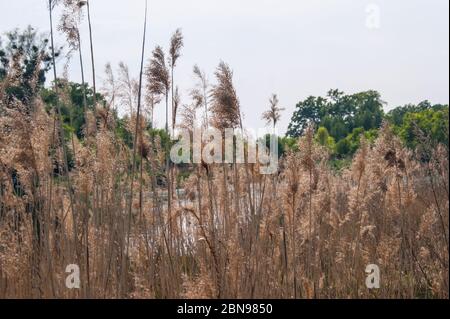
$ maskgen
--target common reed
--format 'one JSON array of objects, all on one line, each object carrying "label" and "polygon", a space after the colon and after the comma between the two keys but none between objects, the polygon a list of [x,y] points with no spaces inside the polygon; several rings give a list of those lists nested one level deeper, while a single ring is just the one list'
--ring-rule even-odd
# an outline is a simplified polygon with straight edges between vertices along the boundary
[{"label": "common reed", "polygon": [[[193,100],[181,107],[172,73],[178,50],[171,51],[171,61],[167,67],[164,51],[159,46],[153,51],[149,65],[144,68],[146,24],[140,56],[141,70],[137,82],[124,64],[120,64],[117,77],[109,64],[106,68],[106,82],[102,94],[106,113],[93,114],[86,111],[83,137],[72,134],[69,142],[61,114],[61,105],[67,98],[63,85],[69,80],[57,78],[56,65],[53,60],[53,91],[57,97],[57,105],[49,108],[44,102],[35,83],[42,64],[38,63],[32,73],[30,97],[23,100],[10,97],[9,88],[23,80],[23,55],[17,53],[11,60],[6,77],[0,81],[0,298],[448,298],[448,252],[449,219],[448,146],[430,143],[427,135],[416,149],[407,148],[386,122],[380,129],[378,138],[373,142],[363,139],[349,167],[339,171],[331,167],[329,150],[316,141],[312,125],[297,141],[297,150],[288,150],[280,156],[278,171],[271,175],[260,174],[260,164],[243,163],[189,164],[176,166],[167,162],[169,146],[153,128],[153,116],[145,116],[144,96],[151,111],[162,99],[166,109],[166,129],[169,133],[168,101],[171,90],[173,94],[172,127],[183,127],[193,132],[199,108],[204,114],[203,132],[209,125],[220,129],[233,128],[245,135],[241,107],[230,66],[222,61],[215,71],[213,83],[209,84],[205,72],[195,67],[196,82],[190,96]],[[365,269],[368,264],[377,264],[381,270],[381,289],[369,290],[365,284]],[[79,290],[66,287],[66,267],[72,264],[79,265],[81,284]],[[282,111],[274,94],[264,118],[276,126]],[[131,144],[118,133],[119,126],[131,136]],[[50,26],[53,34],[53,2],[49,1]],[[170,165],[177,168],[171,182],[168,171]],[[119,118],[116,109],[127,110],[127,117]],[[72,166],[67,165],[70,152],[75,154]],[[50,48],[55,59],[53,36]],[[186,178],[174,180],[184,172]],[[166,192],[173,187],[173,195]]]},{"label": "common reed", "polygon": [[286,109],[278,106],[279,102],[277,94],[272,94],[272,95],[269,100],[270,106],[269,110],[265,111],[262,115],[262,119],[265,120],[268,125],[272,124],[274,131],[276,127],[276,124],[280,121],[281,117],[281,113]]}]

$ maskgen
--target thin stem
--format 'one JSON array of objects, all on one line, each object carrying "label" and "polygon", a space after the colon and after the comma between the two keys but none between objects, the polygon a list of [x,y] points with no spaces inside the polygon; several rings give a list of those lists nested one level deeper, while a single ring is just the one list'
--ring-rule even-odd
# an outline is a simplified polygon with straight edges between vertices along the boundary
[{"label": "thin stem", "polygon": [[142,47],[142,51],[140,68],[139,85],[138,97],[137,112],[135,132],[133,150],[133,161],[131,174],[130,191],[130,196],[128,206],[128,216],[127,225],[128,229],[127,233],[127,237],[126,256],[128,256],[129,252],[131,225],[132,206],[134,187],[134,176],[136,168],[137,148],[138,132],[140,124],[140,115],[142,95],[143,71],[144,65],[145,47],[146,37],[147,19],[147,15],[148,1],[146,0],[145,5],[145,12],[144,27]]}]

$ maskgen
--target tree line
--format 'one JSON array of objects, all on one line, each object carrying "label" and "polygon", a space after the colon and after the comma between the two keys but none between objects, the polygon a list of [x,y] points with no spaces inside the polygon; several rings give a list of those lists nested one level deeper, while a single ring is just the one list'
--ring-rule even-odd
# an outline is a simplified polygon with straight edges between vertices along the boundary
[{"label": "tree line", "polygon": [[[384,111],[386,105],[379,92],[372,90],[351,94],[347,94],[337,89],[332,89],[324,96],[310,96],[296,105],[285,137],[280,137],[279,153],[283,155],[288,150],[296,150],[297,146],[295,142],[312,125],[315,129],[315,138],[317,142],[328,149],[336,163],[348,160],[360,147],[361,136],[370,141],[374,141],[383,122],[387,122],[392,126],[394,131],[409,148],[414,149],[425,139],[448,146],[448,105],[440,104],[432,104],[426,100],[417,104],[409,104],[397,107],[387,112]],[[9,87],[5,90],[11,100],[16,99],[25,102],[38,93],[47,106],[48,111],[56,107],[57,96],[54,88],[45,87],[47,73],[51,68],[52,61],[49,40],[30,26],[22,31],[17,29],[6,33],[3,39],[0,35],[0,81],[4,80],[10,70],[22,70],[14,75],[16,81],[8,81]],[[65,98],[61,102],[61,113],[67,138],[73,133],[79,138],[83,138],[83,129],[86,123],[84,108],[94,110],[94,103],[108,104],[107,97],[97,93],[84,82],[80,84],[59,78],[57,85],[60,91],[64,92]],[[147,99],[151,104],[152,112],[156,103],[160,102],[163,94],[168,101],[169,84],[174,86],[160,77],[162,72],[167,78],[172,73],[182,45],[182,35],[178,29],[171,41],[181,47],[170,53],[169,66],[164,65],[164,54],[160,46],[155,49],[148,72],[150,78],[160,76],[159,82],[153,81]],[[269,110],[262,114],[262,118],[271,126],[275,127],[285,109],[278,106],[278,97],[274,94],[269,99]],[[208,95],[204,92],[206,77],[197,66],[194,70],[200,80],[200,87],[190,92],[198,106],[207,106]],[[112,109],[116,124],[116,133],[132,148],[132,134],[125,124],[125,119],[119,117],[117,109]],[[153,128],[152,121],[146,127],[152,135],[158,135],[167,147],[170,142],[167,122],[165,130]],[[119,67],[119,72],[125,79],[129,76],[127,67],[122,62]],[[178,89],[173,89],[175,106],[179,100]],[[55,57],[59,58],[64,48],[58,48],[55,52]],[[129,81],[130,90],[137,84]],[[127,100],[131,98],[122,96],[115,99]],[[131,111],[133,111],[133,102],[129,102]],[[35,70],[39,70],[38,76],[34,75]],[[171,125],[176,125],[173,118]]]}]

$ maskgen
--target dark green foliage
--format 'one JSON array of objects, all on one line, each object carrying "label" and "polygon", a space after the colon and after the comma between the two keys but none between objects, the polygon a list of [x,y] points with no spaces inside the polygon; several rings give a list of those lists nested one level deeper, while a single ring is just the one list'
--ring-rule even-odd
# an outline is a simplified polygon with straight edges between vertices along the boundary
[{"label": "dark green foliage", "polygon": [[386,119],[392,124],[396,126],[402,126],[403,122],[405,116],[410,113],[419,113],[426,110],[440,111],[446,109],[448,109],[448,105],[443,105],[439,104],[433,105],[428,101],[426,100],[422,102],[417,105],[411,104],[406,104],[408,105],[398,107],[392,110],[386,115]]},{"label": "dark green foliage", "polygon": [[[48,39],[38,33],[30,26],[23,31],[16,30],[6,33],[6,40],[4,43],[0,37],[0,81],[3,81],[9,73],[16,75],[14,81],[8,82],[6,89],[7,94],[10,99],[17,99],[25,103],[31,99],[45,83],[45,73],[50,70],[52,63],[52,59]],[[54,54],[59,56],[59,50]]]},{"label": "dark green foliage", "polygon": [[[66,97],[60,99],[61,114],[63,119],[63,123],[72,127],[73,131],[80,140],[84,137],[83,130],[86,122],[85,117],[84,91],[86,95],[86,103],[87,110],[93,110],[94,106],[93,90],[86,85],[84,88],[81,84],[59,80],[58,87],[60,93]],[[43,88],[40,93],[42,99],[46,105],[48,112],[56,108],[57,98],[56,94],[53,89]],[[102,95],[98,94],[97,95],[96,102],[105,103]]]},{"label": "dark green foliage", "polygon": [[332,154],[341,159],[354,154],[359,149],[361,137],[364,136],[369,142],[373,142],[378,134],[378,130],[383,121],[388,121],[393,127],[395,133],[401,137],[403,141],[408,147],[413,148],[420,144],[420,140],[429,140],[435,144],[440,143],[448,146],[448,105],[437,104],[433,105],[427,101],[422,102],[417,105],[410,104],[396,108],[385,115],[383,111],[384,102],[382,101],[379,93],[375,91],[369,91],[348,95],[336,90],[330,90],[325,98],[319,97],[310,97],[298,104],[288,129],[288,135],[292,137],[300,137],[309,125],[313,125],[317,129],[316,142],[328,148]]},{"label": "dark green foliage", "polygon": [[387,114],[387,120],[394,126],[394,130],[402,139],[405,144],[410,148],[414,148],[425,140],[434,144],[445,144],[448,148],[449,120],[449,110],[448,105],[440,105],[442,104],[431,105],[427,100],[416,105],[411,104],[394,109]]},{"label": "dark green foliage", "polygon": [[378,130],[374,129],[366,131],[365,132],[364,128],[360,127],[361,128],[355,128],[352,133],[348,135],[345,139],[346,140],[347,140],[350,146],[350,152],[347,154],[351,155],[354,154],[358,150],[360,146],[361,138],[363,137],[370,142],[374,141],[378,135]]},{"label": "dark green foliage", "polygon": [[320,126],[324,127],[335,140],[339,141],[344,138],[356,128],[362,127],[366,130],[376,129],[380,127],[384,117],[383,106],[384,102],[382,101],[379,93],[375,91],[369,91],[358,93],[351,95],[347,95],[337,90],[330,90],[325,98],[319,97],[310,97],[298,104],[295,111],[288,129],[288,135],[292,137],[297,137],[301,136],[309,125],[314,125],[316,128]]},{"label": "dark green foliage", "polygon": [[[330,90],[325,97],[310,97],[298,103],[289,125],[287,136],[278,138],[278,148],[279,156],[283,156],[289,150],[298,151],[298,137],[302,136],[311,124],[316,130],[315,141],[329,150],[332,161],[336,161],[334,167],[343,167],[346,160],[358,150],[362,136],[371,143],[377,138],[379,128],[384,120],[393,126],[394,131],[408,147],[415,148],[426,140],[435,145],[440,143],[448,146],[448,105],[432,104],[426,100],[416,105],[410,104],[395,108],[385,115],[383,109],[384,104],[378,92],[372,90],[348,95],[338,90]],[[10,75],[14,75],[14,81],[5,82],[6,98],[17,99],[32,107],[33,103],[27,103],[39,93],[49,113],[54,112],[59,100],[66,144],[74,133],[80,140],[84,140],[85,114],[87,110],[93,111],[95,99],[101,106],[107,103],[99,93],[94,100],[93,90],[89,86],[58,79],[59,99],[53,88],[45,88],[46,74],[52,67],[52,57],[48,39],[37,33],[33,28],[29,27],[23,31],[13,30],[0,39],[0,83]],[[133,135],[128,128],[128,117],[121,118],[114,112],[114,129],[116,134],[129,148],[133,148]],[[147,130],[153,140],[158,136],[161,142],[162,151],[170,148],[173,143],[166,131],[148,127]],[[265,144],[269,147],[270,135],[266,135]],[[73,154],[69,154],[69,166],[73,165],[71,158]],[[60,55],[58,50],[55,55]]]},{"label": "dark green foliage", "polygon": [[292,138],[288,136],[286,136],[281,138],[281,143],[283,144],[283,148],[284,152],[288,151],[292,151],[296,152],[299,150],[298,141],[296,138]]},{"label": "dark green foliage", "polygon": [[330,159],[329,164],[329,165],[334,171],[339,172],[345,169],[350,167],[352,162],[352,158],[348,157],[340,159],[341,158],[334,158]]},{"label": "dark green foliage", "polygon": [[[285,154],[286,150],[286,146],[283,142],[283,139],[280,137],[274,136],[276,137],[273,137],[278,139],[277,142],[278,150],[277,148],[278,154],[278,158],[279,158]],[[274,135],[270,134],[266,134],[263,139],[264,140],[264,144],[269,152],[271,149],[271,137]]]},{"label": "dark green foliage", "polygon": [[288,136],[295,137],[301,136],[309,125],[313,125],[317,129],[316,142],[326,147],[334,154],[341,158],[354,154],[359,147],[360,139],[362,135],[371,140],[382,123],[384,118],[383,103],[378,92],[374,91],[369,91],[348,95],[338,90],[330,90],[325,98],[319,97],[310,97],[298,104],[288,129]]},{"label": "dark green foliage", "polygon": [[132,133],[128,130],[127,123],[128,119],[126,118],[118,118],[116,124],[116,134],[124,143],[126,145],[130,148],[133,146],[133,137]]},{"label": "dark green foliage", "polygon": [[351,144],[349,140],[347,139],[341,139],[336,145],[336,152],[339,156],[344,157],[351,153]]},{"label": "dark green foliage", "polygon": [[328,131],[325,127],[319,127],[319,129],[317,131],[315,138],[316,142],[322,146],[324,146],[328,149],[330,150],[334,150],[335,146],[335,141],[333,137],[331,136],[330,135]]},{"label": "dark green foliage", "polygon": [[319,125],[322,120],[325,116],[325,112],[327,103],[327,100],[321,97],[316,97],[310,96],[304,101],[298,103],[288,128],[288,136],[293,137],[299,137],[303,135],[306,129],[310,125]]},{"label": "dark green foliage", "polygon": [[448,130],[449,124],[448,115],[448,108],[444,110],[436,111],[431,109],[425,110],[418,113],[409,113],[405,115],[402,125],[398,129],[399,135],[408,147],[414,148],[424,139],[430,140],[434,144],[440,143],[448,146]]},{"label": "dark green foliage", "polygon": [[158,135],[161,142],[161,146],[162,150],[170,149],[173,143],[171,140],[170,135],[163,129],[150,129],[149,132],[152,140],[154,141]]}]

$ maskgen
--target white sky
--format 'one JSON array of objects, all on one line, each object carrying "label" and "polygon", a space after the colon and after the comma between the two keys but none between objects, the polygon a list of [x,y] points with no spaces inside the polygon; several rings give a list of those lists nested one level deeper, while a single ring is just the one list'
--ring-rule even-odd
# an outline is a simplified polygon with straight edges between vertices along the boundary
[{"label": "white sky", "polygon": [[[371,89],[378,90],[388,105],[387,109],[408,103],[417,103],[426,99],[434,103],[449,103],[449,1],[445,0],[202,0],[149,0],[150,9],[147,59],[157,43],[167,49],[170,36],[177,27],[182,28],[185,38],[185,47],[176,72],[176,80],[184,97],[182,102],[187,103],[187,91],[193,86],[192,67],[197,62],[211,77],[220,60],[227,62],[234,70],[236,87],[244,113],[246,126],[257,128],[264,125],[260,115],[267,107],[270,93],[278,93],[282,107],[286,108],[278,131],[285,132],[297,102],[311,95],[325,95],[330,88],[338,88],[348,93]],[[121,60],[128,64],[135,77],[138,73],[142,32],[144,0],[91,0],[91,8],[98,75],[100,84],[103,67],[108,61],[115,65]],[[0,0],[0,32],[31,25],[43,32],[49,32],[45,0]],[[366,10],[369,4],[376,4],[380,10],[380,27],[372,30],[366,26],[367,15]],[[74,57],[70,71],[72,80],[80,81],[79,65]],[[87,36],[84,45],[87,77],[90,77]],[[156,114],[158,124],[162,127],[164,114],[162,104]],[[58,36],[57,43],[64,46],[64,37]],[[82,34],[87,35],[85,27]]]}]

